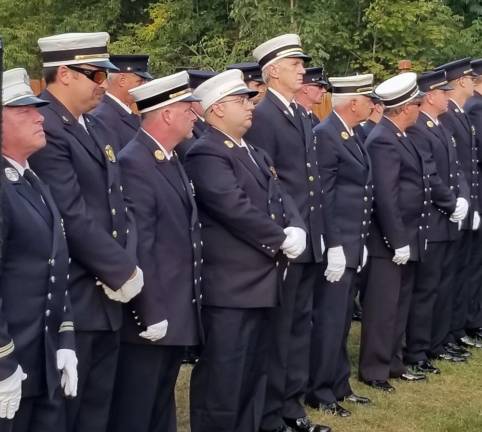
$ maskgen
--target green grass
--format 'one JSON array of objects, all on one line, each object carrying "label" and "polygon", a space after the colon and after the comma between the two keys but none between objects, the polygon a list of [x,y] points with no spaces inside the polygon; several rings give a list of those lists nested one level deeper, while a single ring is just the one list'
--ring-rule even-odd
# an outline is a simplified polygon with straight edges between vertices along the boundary
[{"label": "green grass", "polygon": [[[407,383],[396,380],[391,381],[396,388],[395,394],[386,394],[373,390],[362,384],[355,377],[351,380],[354,391],[361,395],[370,397],[374,403],[369,407],[357,406],[347,403],[343,405],[352,411],[352,416],[344,419],[321,414],[311,409],[307,410],[312,420],[331,426],[334,432],[482,432],[482,349],[474,350],[469,362],[462,364],[453,364],[441,361],[437,365],[442,371],[441,375],[430,375],[428,382],[414,383]],[[179,378],[177,392],[179,432],[189,432],[188,407],[189,367],[183,367]],[[352,376],[357,377],[360,325],[356,322],[352,327],[349,343],[353,368]]]}]

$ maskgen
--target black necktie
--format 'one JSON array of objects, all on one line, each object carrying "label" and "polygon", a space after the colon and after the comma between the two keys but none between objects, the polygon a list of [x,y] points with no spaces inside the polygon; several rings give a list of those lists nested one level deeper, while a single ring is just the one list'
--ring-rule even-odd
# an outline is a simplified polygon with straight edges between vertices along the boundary
[{"label": "black necktie", "polygon": [[42,193],[42,188],[41,188],[39,180],[32,170],[28,169],[25,169],[24,172],[23,176],[25,180],[29,183],[32,188],[36,192],[39,194],[42,201],[45,204]]},{"label": "black necktie", "polygon": [[289,105],[293,112],[293,116],[296,124],[298,128],[302,133],[303,131],[303,125],[301,117],[300,112],[297,106],[293,101],[290,105]]}]

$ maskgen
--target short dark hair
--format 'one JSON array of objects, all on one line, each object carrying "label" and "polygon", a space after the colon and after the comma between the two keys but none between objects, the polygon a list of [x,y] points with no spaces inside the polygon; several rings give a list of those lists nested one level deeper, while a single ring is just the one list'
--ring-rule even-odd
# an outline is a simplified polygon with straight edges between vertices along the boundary
[{"label": "short dark hair", "polygon": [[49,67],[43,68],[43,76],[47,85],[48,85],[55,82],[58,70],[58,67],[56,66],[54,67]]}]

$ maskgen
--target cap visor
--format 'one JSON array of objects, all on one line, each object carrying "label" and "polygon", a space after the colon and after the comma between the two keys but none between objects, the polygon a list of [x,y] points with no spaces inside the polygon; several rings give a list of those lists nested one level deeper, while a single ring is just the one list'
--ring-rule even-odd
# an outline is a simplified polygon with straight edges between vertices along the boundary
[{"label": "cap visor", "polygon": [[249,98],[251,98],[257,95],[259,92],[255,90],[252,90],[248,88],[244,88],[228,94],[231,95],[248,95]]},{"label": "cap visor", "polygon": [[449,91],[455,89],[449,84],[443,84],[445,85],[436,88],[436,89],[445,91]]},{"label": "cap visor", "polygon": [[301,58],[305,60],[306,62],[310,62],[312,59],[310,56],[304,53],[300,52],[301,53],[295,53],[288,56],[286,57],[291,58]]},{"label": "cap visor", "polygon": [[201,100],[201,99],[196,97],[191,93],[190,95],[185,97],[185,98],[180,99],[179,102],[200,102]]},{"label": "cap visor", "polygon": [[135,74],[144,79],[149,81],[154,79],[152,75],[148,72],[135,72]]},{"label": "cap visor", "polygon": [[6,103],[5,106],[15,107],[26,106],[34,106],[39,107],[47,105],[50,103],[48,100],[44,100],[35,96],[27,96],[10,103]]},{"label": "cap visor", "polygon": [[107,60],[101,60],[103,61],[98,61],[87,63],[85,64],[88,64],[92,66],[105,69],[111,71],[119,71],[119,68],[114,65],[114,64]]},{"label": "cap visor", "polygon": [[366,96],[373,100],[374,102],[378,101],[382,101],[381,100],[380,96],[375,93],[376,92],[371,92],[371,93],[364,95]]}]

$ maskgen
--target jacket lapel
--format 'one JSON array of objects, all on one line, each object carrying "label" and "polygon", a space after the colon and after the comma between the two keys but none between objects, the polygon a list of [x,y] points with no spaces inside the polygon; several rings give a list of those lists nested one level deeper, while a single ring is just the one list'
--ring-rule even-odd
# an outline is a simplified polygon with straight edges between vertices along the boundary
[{"label": "jacket lapel", "polygon": [[347,149],[354,157],[357,161],[363,165],[365,165],[365,161],[363,155],[361,151],[361,146],[357,143],[356,139],[356,135],[351,136],[348,132],[345,127],[341,121],[338,117],[338,115],[333,112],[331,115],[331,119],[335,125],[335,129],[339,137],[341,137],[343,144]]},{"label": "jacket lapel", "polygon": [[56,99],[48,90],[44,90],[41,94],[40,98],[49,100],[50,104],[46,108],[51,110],[62,119],[66,131],[75,137],[91,156],[101,164],[104,165],[105,162],[102,153],[100,153],[96,144],[83,127],[72,115],[61,102]]},{"label": "jacket lapel", "polygon": [[52,216],[47,207],[44,203],[41,198],[38,194],[15,168],[5,159],[3,159],[5,168],[11,170],[12,173],[16,173],[19,177],[16,179],[7,177],[8,181],[13,185],[17,193],[23,197],[34,209],[36,211],[40,214],[42,218],[47,224],[50,228],[52,220]]},{"label": "jacket lapel", "polygon": [[[149,150],[156,163],[156,167],[158,171],[167,181],[174,190],[180,197],[185,206],[186,204],[189,208],[190,204],[188,197],[189,191],[185,185],[181,185],[182,181],[178,167],[173,164],[177,163],[166,158],[161,160],[157,159],[154,155],[156,151],[162,151],[155,141],[151,138],[141,129],[138,133],[137,139],[145,145]],[[172,177],[173,173],[179,176],[178,181]]]},{"label": "jacket lapel", "polygon": [[280,110],[285,118],[300,132],[299,127],[296,121],[287,108],[275,94],[268,90],[265,97]]},{"label": "jacket lapel", "polygon": [[140,120],[139,116],[133,113],[129,113],[117,102],[108,95],[104,95],[103,101],[113,109],[119,116],[124,123],[125,123],[135,131],[139,130],[140,124]]},{"label": "jacket lapel", "polygon": [[400,131],[391,121],[384,117],[381,121],[382,121],[385,126],[396,136],[399,142],[410,156],[409,160],[411,161],[414,166],[418,169],[420,169],[420,160],[418,152],[415,149],[408,137],[404,137]]}]

